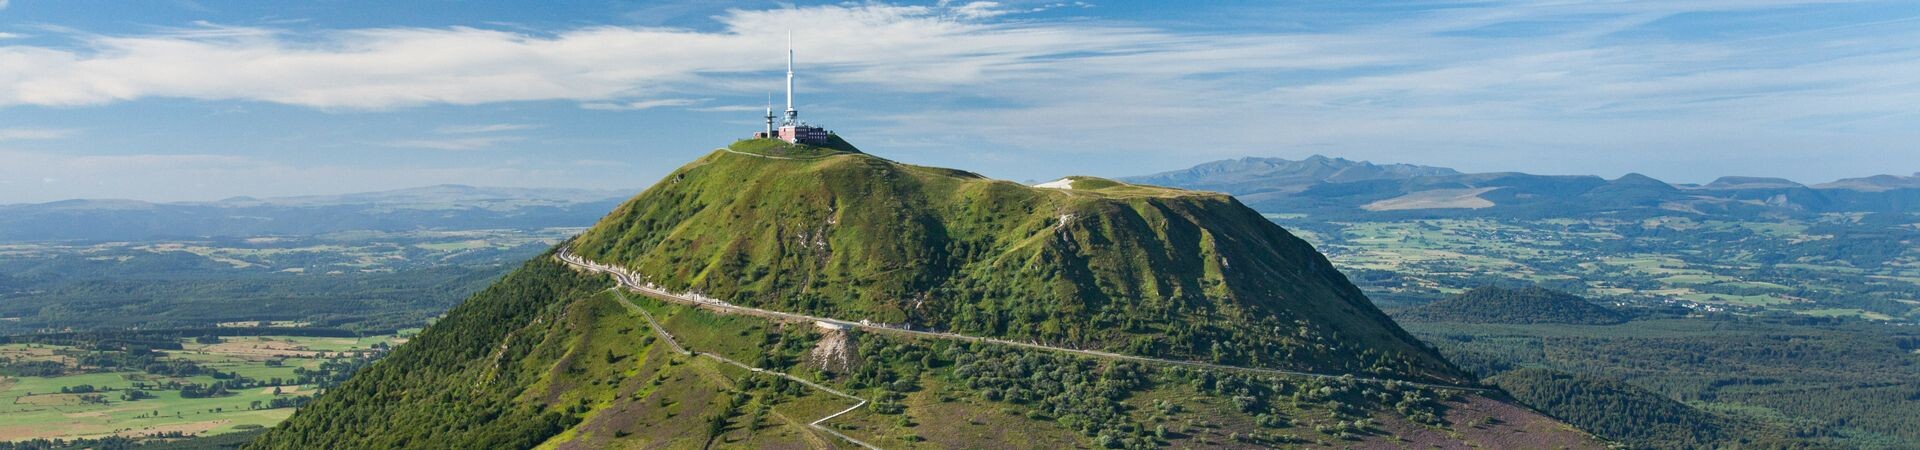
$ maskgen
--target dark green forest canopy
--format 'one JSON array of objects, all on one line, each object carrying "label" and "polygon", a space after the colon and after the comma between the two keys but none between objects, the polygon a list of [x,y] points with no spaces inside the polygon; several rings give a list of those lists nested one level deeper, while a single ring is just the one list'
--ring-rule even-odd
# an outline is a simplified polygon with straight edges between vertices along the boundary
[{"label": "dark green forest canopy", "polygon": [[1628,318],[1621,313],[1592,303],[1574,295],[1537,287],[1515,289],[1487,286],[1474,289],[1456,296],[1424,305],[1400,311],[1394,314],[1395,319],[1425,322],[1499,323],[1517,324],[1549,323],[1602,325],[1624,323]]}]

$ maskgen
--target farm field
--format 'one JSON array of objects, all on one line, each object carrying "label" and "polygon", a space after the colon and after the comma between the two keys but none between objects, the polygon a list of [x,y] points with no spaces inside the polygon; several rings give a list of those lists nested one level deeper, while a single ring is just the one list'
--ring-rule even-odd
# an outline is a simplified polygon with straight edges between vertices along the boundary
[{"label": "farm field", "polygon": [[367,334],[381,334],[421,324],[490,282],[510,267],[579,231],[570,227],[529,230],[423,230],[403,232],[349,231],[307,236],[275,236],[144,242],[0,242],[0,334],[11,334],[112,328],[173,328],[275,326],[307,326],[350,329]]},{"label": "farm field", "polygon": [[1697,314],[1792,314],[1815,317],[1908,322],[1920,317],[1920,248],[1920,231],[1905,223],[1863,220],[1859,216],[1835,214],[1812,219],[1782,219],[1777,222],[1698,221],[1681,217],[1660,217],[1642,220],[1578,219],[1438,219],[1323,223],[1300,215],[1268,216],[1313,243],[1378,303],[1387,308],[1419,304],[1484,285],[1535,285],[1570,292],[1605,302],[1686,309]]},{"label": "farm field", "polygon": [[[185,339],[177,350],[164,350],[138,358],[133,351],[94,351],[66,345],[35,343],[0,344],[0,393],[0,440],[100,438],[110,436],[207,436],[269,427],[285,419],[301,404],[393,346],[406,342],[402,334],[356,338],[286,336],[227,336],[216,343]],[[145,362],[145,367],[128,367],[131,361]]]}]

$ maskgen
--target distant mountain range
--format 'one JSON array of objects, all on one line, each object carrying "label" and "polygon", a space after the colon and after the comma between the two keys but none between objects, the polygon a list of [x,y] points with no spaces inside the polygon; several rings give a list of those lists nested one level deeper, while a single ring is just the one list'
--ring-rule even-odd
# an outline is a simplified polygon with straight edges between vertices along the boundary
[{"label": "distant mountain range", "polygon": [[1265,212],[1314,214],[1318,216],[1421,217],[1474,216],[1553,216],[1595,213],[1646,215],[1682,213],[1709,216],[1790,216],[1834,212],[1907,212],[1920,210],[1920,172],[1912,176],[1883,175],[1846,179],[1810,186],[1779,178],[1725,176],[1705,185],[1671,184],[1637,173],[1611,180],[1591,175],[1538,175],[1514,172],[1464,173],[1448,168],[1401,164],[1379,164],[1316,155],[1299,161],[1276,158],[1243,158],[1205,163],[1187,169],[1122,179],[1127,182],[1225,192]]},{"label": "distant mountain range", "polygon": [[244,196],[211,202],[155,203],[131,200],[71,200],[37,204],[0,205],[0,240],[127,240],[272,235],[305,235],[350,230],[396,231],[430,229],[537,228],[591,224],[632,193],[622,190],[502,188],[448,185],[354,194],[257,199]]}]

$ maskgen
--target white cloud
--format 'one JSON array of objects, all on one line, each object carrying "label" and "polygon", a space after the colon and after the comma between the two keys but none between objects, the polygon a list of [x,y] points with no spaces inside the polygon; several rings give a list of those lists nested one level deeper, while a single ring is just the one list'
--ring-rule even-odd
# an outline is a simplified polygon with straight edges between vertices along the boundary
[{"label": "white cloud", "polygon": [[67,138],[77,134],[78,130],[68,129],[28,128],[0,128],[0,142],[16,140],[50,140]]},{"label": "white cloud", "polygon": [[763,105],[723,105],[721,106],[687,108],[692,111],[703,112],[763,112],[771,107]]},{"label": "white cloud", "polygon": [[695,105],[706,101],[706,99],[658,99],[654,100],[645,100],[615,103],[609,102],[600,102],[584,103],[580,106],[585,109],[615,111],[626,111],[643,110],[664,107],[674,107]]},{"label": "white cloud", "polygon": [[497,123],[495,124],[469,125],[454,125],[438,127],[434,131],[440,134],[467,134],[488,133],[525,130],[538,128],[538,125],[528,124],[504,123]]},{"label": "white cloud", "polygon": [[208,200],[244,195],[262,197],[360,192],[438,184],[482,184],[492,186],[540,187],[566,186],[619,187],[626,179],[610,182],[578,176],[580,170],[624,171],[618,167],[573,167],[568,161],[542,166],[502,161],[479,161],[443,166],[383,165],[375,168],[325,164],[292,164],[245,156],[210,154],[73,155],[0,150],[0,160],[12,164],[0,164],[0,202],[43,202],[79,198],[126,198],[153,201]]},{"label": "white cloud", "polygon": [[990,1],[975,1],[951,8],[952,13],[965,18],[988,18],[1012,13],[1012,11],[1002,8],[1001,3]]},{"label": "white cloud", "polygon": [[[759,112],[731,93],[757,94],[775,86],[787,24],[812,23],[795,42],[800,57],[803,104],[811,92],[857,93],[901,100],[835,119],[864,125],[865,139],[946,148],[985,141],[1010,154],[1109,152],[1175,158],[1326,152],[1383,160],[1473,166],[1488,161],[1532,161],[1580,170],[1674,156],[1689,147],[1711,147],[1747,162],[1843,144],[1897,156],[1920,101],[1920,32],[1903,19],[1798,29],[1781,17],[1779,34],[1720,39],[1802,2],[1788,0],[1653,2],[1491,2],[1439,7],[1339,25],[1290,26],[1286,32],[1154,28],[1151,20],[1044,20],[1006,15],[1037,4],[1007,0],[907,6],[867,3],[726,12],[707,28],[593,27],[543,31],[400,27],[311,33],[209,24],[142,35],[105,36],[49,29],[75,42],[65,46],[0,45],[0,105],[93,105],[148,98],[258,101],[334,109],[379,109],[425,105],[557,100],[608,111],[676,107],[697,111]],[[494,147],[505,140],[462,137],[388,142],[399,147],[462,150]],[[1740,11],[1728,29],[1676,31],[1662,19],[1712,20],[1725,11]],[[447,126],[441,134],[482,134],[517,130],[459,131]]]},{"label": "white cloud", "polygon": [[450,138],[442,139],[422,139],[400,140],[385,142],[384,145],[391,147],[458,151],[487,149],[502,143],[519,141],[525,139],[517,136],[487,136],[483,137]]},{"label": "white cloud", "polygon": [[[789,23],[818,23],[795,42],[810,81],[847,82],[903,91],[928,91],[1014,79],[1055,76],[1075,59],[1097,63],[1102,56],[1131,55],[1127,61],[1180,63],[1202,73],[1214,69],[1181,55],[1206,42],[1146,29],[1114,26],[988,23],[992,5],[976,2],[949,9],[878,4],[732,11],[718,17],[721,30],[598,26],[538,34],[461,27],[356,29],[307,34],[271,29],[206,24],[147,35],[109,36],[68,32],[76,46],[0,46],[0,105],[93,105],[153,97],[259,101],[327,108],[375,109],[430,104],[471,104],[533,100],[574,100],[594,107],[631,108],[689,105],[672,92],[709,91],[741,76],[779,70],[782,62],[776,47]],[[1234,57],[1230,69],[1310,66],[1336,60],[1287,58],[1303,49],[1241,39],[1222,42],[1239,48],[1216,51],[1211,57]]]}]

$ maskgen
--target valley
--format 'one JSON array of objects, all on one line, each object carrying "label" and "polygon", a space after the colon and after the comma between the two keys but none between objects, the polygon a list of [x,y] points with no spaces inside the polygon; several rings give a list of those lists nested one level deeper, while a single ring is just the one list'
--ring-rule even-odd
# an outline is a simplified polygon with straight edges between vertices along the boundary
[{"label": "valley", "polygon": [[353,372],[406,340],[415,331],[363,338],[263,335],[186,338],[105,350],[102,345],[138,338],[136,333],[124,333],[102,339],[16,336],[0,346],[0,419],[0,441],[13,441],[205,436],[233,433],[254,433],[277,424],[320,393],[350,376]]},{"label": "valley", "polygon": [[1681,308],[1693,314],[1774,314],[1912,322],[1920,313],[1920,251],[1905,243],[1920,239],[1919,219],[1866,221],[1847,215],[1827,215],[1809,220],[1739,221],[1668,217],[1631,221],[1590,218],[1518,219],[1440,219],[1318,222],[1307,216],[1274,220],[1315,243],[1379,304],[1389,307],[1422,303],[1483,285],[1535,285],[1575,293],[1597,300],[1653,308]]},{"label": "valley", "polygon": [[578,232],[580,228],[544,228],[538,229],[420,230],[397,232],[365,230],[308,235],[283,235],[124,242],[26,241],[0,243],[0,333],[7,334],[131,327],[160,328],[214,327],[226,322],[267,320],[378,333],[419,326],[519,262]]}]

